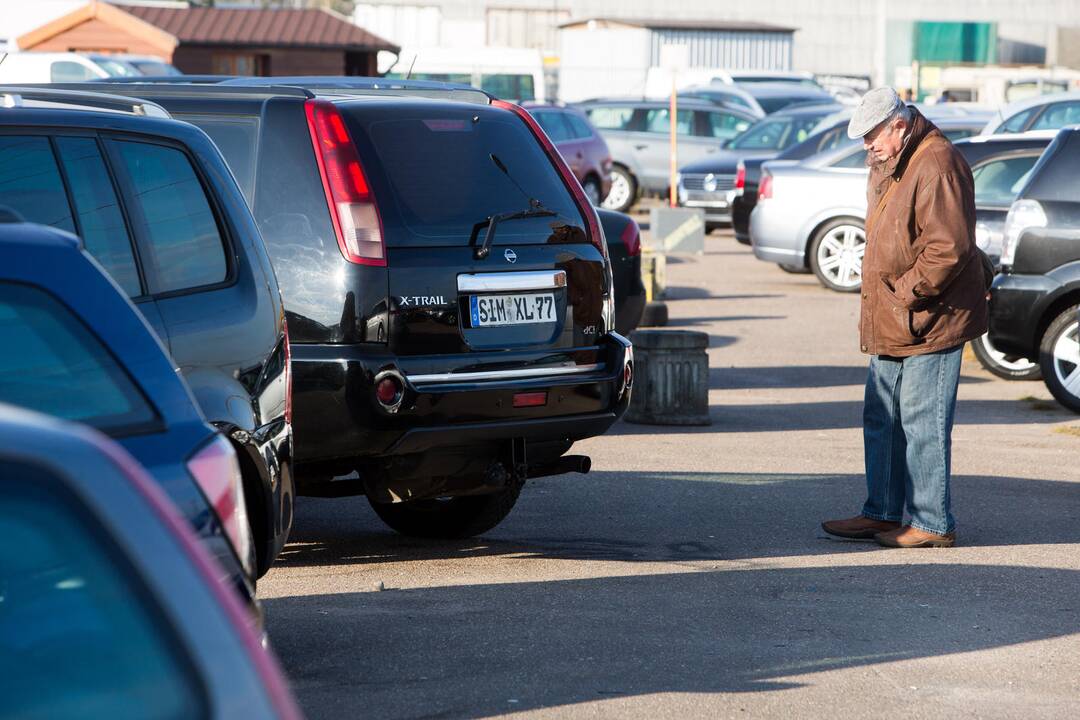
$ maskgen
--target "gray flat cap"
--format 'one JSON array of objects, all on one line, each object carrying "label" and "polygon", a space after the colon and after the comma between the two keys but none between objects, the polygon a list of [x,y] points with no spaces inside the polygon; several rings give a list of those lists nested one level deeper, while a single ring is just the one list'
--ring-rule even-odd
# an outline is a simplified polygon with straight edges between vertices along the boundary
[{"label": "gray flat cap", "polygon": [[871,90],[864,95],[855,110],[848,126],[848,136],[852,139],[858,139],[863,137],[899,109],[903,107],[903,102],[895,90],[889,87],[882,87]]}]

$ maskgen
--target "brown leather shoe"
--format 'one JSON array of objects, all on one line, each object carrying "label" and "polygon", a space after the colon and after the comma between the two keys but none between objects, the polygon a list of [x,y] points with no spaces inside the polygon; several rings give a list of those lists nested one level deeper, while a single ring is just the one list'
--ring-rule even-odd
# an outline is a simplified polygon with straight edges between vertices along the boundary
[{"label": "brown leather shoe", "polygon": [[835,536],[852,539],[874,539],[877,534],[888,531],[892,531],[900,527],[899,522],[877,520],[860,516],[847,519],[824,521],[820,527],[827,533]]},{"label": "brown leather shoe", "polygon": [[876,534],[874,539],[882,546],[898,548],[921,548],[932,547],[943,548],[952,547],[955,542],[955,532],[942,535],[927,532],[911,526],[906,526],[898,529]]}]

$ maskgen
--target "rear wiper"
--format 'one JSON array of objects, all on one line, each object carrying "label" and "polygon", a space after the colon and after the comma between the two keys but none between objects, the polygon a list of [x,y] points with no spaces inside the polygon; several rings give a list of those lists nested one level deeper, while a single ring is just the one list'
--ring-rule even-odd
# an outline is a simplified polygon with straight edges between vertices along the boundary
[{"label": "rear wiper", "polygon": [[530,200],[531,207],[527,210],[513,211],[492,215],[487,219],[488,227],[483,241],[474,254],[475,259],[480,260],[488,257],[494,239],[497,226],[500,222],[526,218],[557,216],[556,212],[543,207],[538,200]]}]

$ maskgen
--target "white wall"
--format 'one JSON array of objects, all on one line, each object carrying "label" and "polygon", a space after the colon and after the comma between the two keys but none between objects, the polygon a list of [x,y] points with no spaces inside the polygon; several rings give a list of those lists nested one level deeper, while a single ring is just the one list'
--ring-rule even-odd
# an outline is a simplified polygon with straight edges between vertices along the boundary
[{"label": "white wall", "polygon": [[562,33],[559,80],[559,100],[570,102],[601,96],[642,96],[645,91],[645,84],[649,61],[649,32],[641,28],[590,30],[586,27],[565,29]]}]

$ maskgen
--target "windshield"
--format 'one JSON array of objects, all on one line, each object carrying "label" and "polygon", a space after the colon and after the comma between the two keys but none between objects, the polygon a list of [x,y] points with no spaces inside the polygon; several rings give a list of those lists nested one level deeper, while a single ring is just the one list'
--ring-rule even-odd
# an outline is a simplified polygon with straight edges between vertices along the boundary
[{"label": "windshield", "polygon": [[731,148],[738,149],[783,150],[806,139],[823,115],[801,115],[778,118],[767,118],[758,122],[732,141]]}]

